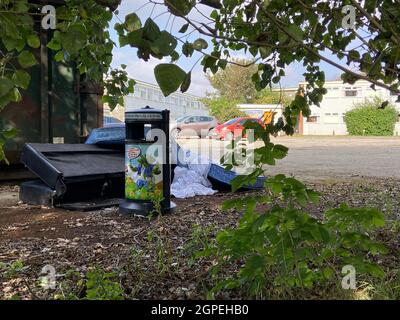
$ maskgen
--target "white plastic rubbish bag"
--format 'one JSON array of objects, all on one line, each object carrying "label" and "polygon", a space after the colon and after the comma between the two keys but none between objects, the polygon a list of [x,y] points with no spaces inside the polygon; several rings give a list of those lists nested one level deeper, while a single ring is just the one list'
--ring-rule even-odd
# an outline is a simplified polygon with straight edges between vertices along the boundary
[{"label": "white plastic rubbish bag", "polygon": [[187,150],[184,154],[184,159],[180,159],[182,166],[177,166],[174,171],[174,179],[171,185],[171,194],[178,198],[186,198],[193,197],[197,195],[213,195],[218,191],[211,189],[211,183],[208,181],[207,176],[211,166],[211,162],[206,158],[198,155]]}]

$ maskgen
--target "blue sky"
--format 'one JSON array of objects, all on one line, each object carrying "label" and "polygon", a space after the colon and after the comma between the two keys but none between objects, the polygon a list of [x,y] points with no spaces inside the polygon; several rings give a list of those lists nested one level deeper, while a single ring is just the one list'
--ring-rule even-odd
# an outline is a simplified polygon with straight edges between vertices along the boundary
[{"label": "blue sky", "polygon": [[[124,21],[126,15],[132,12],[136,12],[143,22],[150,16],[157,22],[161,29],[165,29],[177,35],[182,36],[178,31],[184,23],[181,18],[172,18],[164,6],[155,6],[146,0],[123,0],[118,10],[118,17],[114,17],[110,29],[111,36],[116,43],[118,43],[118,37],[113,27],[115,23]],[[136,49],[126,45],[126,48],[114,48],[114,55],[113,66],[117,67],[122,64],[126,64],[128,73],[131,78],[152,83],[156,83],[154,76],[153,70],[156,65],[163,62],[169,62],[165,60],[152,59],[146,62],[137,58]],[[211,92],[212,88],[210,85],[203,72],[202,66],[198,63],[194,68],[192,74],[192,84],[188,92],[200,96],[205,96],[207,92]],[[303,80],[303,69],[301,64],[292,64],[286,70],[286,76],[281,83],[283,87],[290,87],[297,86],[298,82]],[[178,65],[185,70],[189,71],[200,57],[201,53],[195,53],[191,60],[184,57],[178,61]],[[322,69],[326,71],[326,79],[330,80],[338,77],[341,72],[323,62]],[[200,21],[206,19],[197,12],[193,10],[190,17]],[[193,41],[200,37],[199,33],[195,32],[190,36],[189,41]],[[207,7],[203,6],[201,8],[203,13],[207,14],[211,10]],[[231,54],[234,56],[244,58],[244,54]]]}]

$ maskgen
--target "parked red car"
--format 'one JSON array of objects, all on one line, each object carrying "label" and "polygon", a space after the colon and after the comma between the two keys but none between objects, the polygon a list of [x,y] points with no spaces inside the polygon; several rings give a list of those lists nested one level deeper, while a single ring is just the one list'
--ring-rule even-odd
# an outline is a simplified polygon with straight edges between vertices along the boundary
[{"label": "parked red car", "polygon": [[228,121],[216,127],[215,128],[211,134],[212,138],[224,140],[232,140],[237,137],[241,135],[244,128],[243,124],[247,121],[257,122],[264,127],[265,127],[265,125],[263,121],[259,119],[248,117],[242,117],[238,118],[235,118]]}]

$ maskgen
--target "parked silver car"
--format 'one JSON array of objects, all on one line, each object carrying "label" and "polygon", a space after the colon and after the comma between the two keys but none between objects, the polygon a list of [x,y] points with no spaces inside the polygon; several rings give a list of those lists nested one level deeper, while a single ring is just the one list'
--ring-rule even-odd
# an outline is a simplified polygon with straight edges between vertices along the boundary
[{"label": "parked silver car", "polygon": [[206,137],[218,124],[217,120],[211,116],[184,116],[177,119],[171,126],[171,135],[176,138],[184,136],[191,136],[196,135],[200,137]]}]

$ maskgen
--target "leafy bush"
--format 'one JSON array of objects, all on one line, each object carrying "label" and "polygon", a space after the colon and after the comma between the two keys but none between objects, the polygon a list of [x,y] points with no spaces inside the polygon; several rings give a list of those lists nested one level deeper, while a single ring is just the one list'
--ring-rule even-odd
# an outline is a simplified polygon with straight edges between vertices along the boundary
[{"label": "leafy bush", "polygon": [[233,118],[247,116],[244,112],[239,110],[237,107],[238,101],[233,100],[225,97],[217,97],[215,98],[211,98],[203,99],[203,103],[208,107],[211,115],[216,117],[219,122],[223,123]]},{"label": "leafy bush", "polygon": [[364,102],[357,104],[355,109],[348,111],[345,115],[345,122],[347,126],[347,129],[350,135],[384,136],[392,136],[394,131],[395,124],[397,120],[398,114],[393,105],[388,105],[383,109],[378,107],[383,106],[385,102],[379,98],[375,98],[371,100],[366,99]]},{"label": "leafy bush", "polygon": [[[307,188],[304,184],[293,178],[280,174],[265,181],[266,192],[258,196],[253,195],[225,202],[224,209],[235,209],[244,213],[237,227],[219,232],[212,248],[205,246],[203,251],[198,253],[198,257],[211,257],[215,262],[211,272],[217,281],[211,292],[210,298],[220,291],[232,289],[244,290],[248,296],[261,298],[266,296],[269,292],[277,290],[291,296],[293,290],[302,290],[311,289],[317,286],[338,286],[341,282],[339,277],[344,266],[351,265],[356,269],[357,275],[381,277],[386,274],[377,263],[374,256],[386,253],[386,247],[370,238],[370,233],[372,229],[384,226],[385,222],[383,214],[378,210],[371,208],[350,208],[345,205],[325,212],[323,219],[317,219],[304,209],[311,203],[317,204],[320,197],[319,193]],[[270,140],[270,135],[281,129],[285,124],[279,122],[264,129],[260,125],[252,123],[245,124],[246,130],[253,128],[255,137],[264,141],[264,145],[254,150],[254,162],[252,174],[237,176],[232,182],[232,187],[235,191],[241,186],[253,183],[258,176],[264,173],[265,164],[274,165],[275,161],[286,157],[288,149],[283,146],[273,144]],[[226,161],[236,152],[234,144],[231,151],[223,158],[225,167],[230,170],[235,165]],[[225,270],[232,270],[231,275],[227,277]]]},{"label": "leafy bush", "polygon": [[[212,292],[216,293],[222,290],[238,288],[244,289],[251,297],[262,297],[267,294],[266,289],[270,286],[289,292],[295,288],[309,289],[317,285],[330,283],[339,285],[342,267],[346,265],[354,266],[358,275],[370,275],[374,277],[383,277],[385,273],[372,257],[386,252],[386,247],[370,239],[369,231],[385,224],[383,214],[376,209],[364,208],[350,208],[344,205],[325,213],[325,219],[320,221],[304,210],[303,205],[310,201],[315,203],[319,202],[319,194],[305,187],[301,182],[283,175],[278,175],[265,182],[270,191],[267,195],[256,197],[252,196],[242,199],[230,200],[224,204],[224,209],[245,210],[237,228],[225,230],[218,234],[213,251],[206,247],[203,255],[216,257],[217,263],[213,270],[214,274],[224,270],[229,265],[239,265],[238,271],[228,278],[218,281]],[[256,209],[257,204],[269,204],[269,209],[258,213]]]}]

